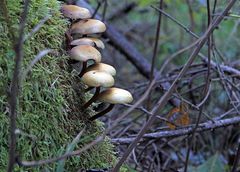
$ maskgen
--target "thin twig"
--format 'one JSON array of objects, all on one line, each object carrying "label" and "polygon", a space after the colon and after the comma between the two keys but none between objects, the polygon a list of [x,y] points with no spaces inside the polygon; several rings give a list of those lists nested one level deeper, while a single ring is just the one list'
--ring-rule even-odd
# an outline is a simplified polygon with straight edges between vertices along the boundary
[{"label": "thin twig", "polygon": [[231,172],[236,172],[237,170],[238,165],[240,158],[240,140],[239,138],[238,143],[239,141],[237,151],[234,161]]},{"label": "thin twig", "polygon": [[[192,133],[194,125],[193,127],[185,127],[180,129],[174,130],[161,131],[157,132],[149,133],[143,135],[143,138],[146,139],[155,139],[170,138],[175,138],[181,136],[187,135],[191,133]],[[226,119],[215,121],[215,123],[210,122],[200,123],[197,129],[196,132],[202,132],[228,126],[233,125],[240,123],[240,117],[238,116],[239,117],[234,117]],[[117,138],[111,139],[112,144],[113,143],[120,144],[129,144],[132,142],[133,142],[136,137],[128,137],[124,138]],[[143,141],[142,139],[141,141]]]},{"label": "thin twig", "polygon": [[104,0],[104,5],[102,15],[102,22],[105,22],[106,14],[108,5],[108,1],[106,0]]},{"label": "thin twig", "polygon": [[26,0],[24,3],[23,11],[21,15],[19,27],[19,34],[17,39],[16,42],[14,49],[16,55],[15,58],[15,65],[13,75],[11,82],[10,93],[9,103],[10,115],[9,113],[10,119],[10,126],[9,131],[10,135],[9,146],[9,154],[8,167],[7,172],[12,172],[13,171],[16,160],[15,161],[16,155],[16,133],[15,135],[16,127],[17,112],[18,106],[18,100],[19,92],[21,77],[21,66],[23,58],[23,48],[24,32],[25,26],[27,19],[28,9],[30,1]]},{"label": "thin twig", "polygon": [[[196,38],[199,38],[199,36],[191,31],[189,31],[189,29],[179,21],[170,15],[166,13],[166,12],[162,10],[157,10],[160,12],[170,19],[181,27],[185,30],[191,35]],[[240,71],[229,66],[223,65],[220,66],[224,69],[223,70],[229,71],[230,73],[234,73],[238,74],[239,77],[240,75]],[[222,58],[222,56],[218,49],[217,50],[214,45],[214,48],[214,49],[221,58]],[[204,61],[206,61],[206,57],[201,53],[199,53],[200,57],[202,57]],[[216,63],[212,61],[211,60],[211,65],[216,66]],[[214,10],[217,2],[216,0],[215,0],[214,3]],[[152,8],[156,9],[156,7],[154,7]]]},{"label": "thin twig", "polygon": [[70,157],[80,155],[81,153],[86,151],[91,148],[95,145],[99,143],[104,140],[105,136],[101,135],[102,136],[97,137],[95,140],[90,143],[86,145],[82,148],[78,150],[72,152],[66,153],[63,155],[58,157],[47,159],[36,161],[21,161],[18,156],[17,162],[20,166],[31,167],[32,167],[48,164],[56,162]]},{"label": "thin twig", "polygon": [[98,11],[102,4],[103,3],[98,1],[98,4],[91,17],[92,18],[94,18],[96,15]]},{"label": "thin twig", "polygon": [[211,90],[211,86],[210,83],[208,87],[210,88],[208,88],[206,93],[204,94],[203,99],[197,106],[199,108],[206,102],[210,94]]},{"label": "thin twig", "polygon": [[[222,114],[217,117],[214,118],[214,120],[219,120],[225,117],[230,114],[234,113],[235,111],[237,114],[237,110],[236,112],[235,108],[233,108],[231,109],[226,112]],[[237,106],[237,109],[240,105],[239,103]]]},{"label": "thin twig", "polygon": [[[161,22],[162,14],[160,13],[158,13],[158,19],[156,31],[155,41],[153,51],[153,53],[151,65],[150,78],[149,76],[150,84],[153,79],[154,77],[154,72],[156,60],[158,48],[160,34],[161,28]],[[150,92],[148,96],[147,105],[149,109],[151,105],[151,93],[153,92]],[[160,0],[159,3],[159,8],[162,9],[163,7],[163,0]]]},{"label": "thin twig", "polygon": [[54,50],[50,49],[45,49],[47,50],[43,50],[39,52],[36,56],[31,62],[28,66],[26,70],[24,72],[23,70],[22,81],[24,81],[28,73],[29,72],[30,72],[33,66],[40,60],[45,56],[50,53],[54,52]]},{"label": "thin twig", "polygon": [[197,35],[184,25],[180,22],[170,15],[168,14],[164,11],[156,7],[152,6],[150,6],[161,13],[165,16],[169,18],[181,27],[188,33],[189,33],[196,38],[199,38],[199,36]]},{"label": "thin twig", "polygon": [[[161,20],[162,16],[161,13],[159,13],[157,25],[156,32],[154,47],[153,52],[151,67],[150,78],[150,82],[154,77],[154,71],[156,60],[158,47],[160,34],[161,28]],[[160,0],[159,5],[159,9],[162,9],[163,5],[163,0]]]},{"label": "thin twig", "polygon": [[108,15],[107,20],[108,21],[112,21],[116,19],[122,19],[122,17],[123,17],[129,13],[129,12],[133,11],[134,8],[137,7],[137,3],[135,2],[131,2],[127,3],[127,4],[123,6],[118,9],[114,10],[114,13]]},{"label": "thin twig", "polygon": [[[187,172],[188,167],[188,163],[190,154],[190,149],[191,151],[194,140],[195,133],[197,129],[201,119],[203,112],[203,106],[204,104],[207,100],[210,93],[210,79],[211,61],[211,43],[212,45],[211,39],[213,34],[208,37],[208,55],[207,66],[208,68],[207,73],[206,80],[203,92],[203,100],[196,106],[200,108],[197,118],[196,124],[195,125],[191,136],[189,140],[190,142],[190,143],[187,149],[186,160],[184,166],[184,172]],[[207,0],[207,9],[208,23],[207,23],[209,28],[210,26],[212,21],[211,19],[211,15],[210,4],[209,0]]]},{"label": "thin twig", "polygon": [[28,33],[24,38],[24,42],[31,37],[43,26],[46,21],[50,19],[51,15],[46,15],[35,27],[31,30],[32,31]]}]

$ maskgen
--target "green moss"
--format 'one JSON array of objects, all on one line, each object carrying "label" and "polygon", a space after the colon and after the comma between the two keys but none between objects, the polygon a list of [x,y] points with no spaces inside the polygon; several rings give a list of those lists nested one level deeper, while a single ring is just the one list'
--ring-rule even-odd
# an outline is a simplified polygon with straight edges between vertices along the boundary
[{"label": "green moss", "polygon": [[[55,0],[32,0],[28,16],[26,33],[30,32],[33,27],[41,21],[47,14],[51,14],[52,16],[37,33],[25,42],[24,47],[24,60],[22,68],[24,70],[35,55],[42,50],[50,48],[58,51],[52,55],[47,55],[34,66],[31,72],[24,81],[20,98],[19,103],[17,127],[22,131],[18,137],[17,150],[23,160],[38,160],[61,155],[65,152],[67,146],[77,134],[86,124],[86,118],[95,113],[92,109],[82,112],[80,107],[85,101],[85,95],[82,93],[84,88],[78,77],[67,70],[66,61],[67,57],[62,47],[64,40],[64,33],[67,27],[67,21],[63,19],[59,12],[60,3]],[[8,129],[9,125],[8,118],[7,91],[9,87],[12,75],[14,64],[14,52],[11,47],[11,43],[8,37],[8,30],[6,24],[2,18],[0,18],[0,117],[0,172],[6,169],[8,157]],[[115,160],[113,147],[107,139],[79,156],[67,160],[64,168],[69,171],[76,171],[77,169],[100,168],[106,168],[112,165]],[[87,125],[87,129],[76,148],[81,147],[92,140],[104,130],[102,122],[94,122]],[[7,3],[13,28],[17,31],[22,5],[22,0],[8,0]],[[28,169],[21,167],[16,167],[16,171],[26,171],[56,170],[57,163],[46,166]]]}]

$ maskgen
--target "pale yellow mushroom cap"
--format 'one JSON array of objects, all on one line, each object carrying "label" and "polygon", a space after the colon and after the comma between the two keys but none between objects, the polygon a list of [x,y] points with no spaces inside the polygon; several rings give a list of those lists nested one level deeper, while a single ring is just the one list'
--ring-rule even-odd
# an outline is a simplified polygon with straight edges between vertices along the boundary
[{"label": "pale yellow mushroom cap", "polygon": [[97,98],[100,101],[105,102],[113,104],[120,104],[131,103],[133,101],[133,97],[132,97],[131,93],[126,90],[118,88],[112,87],[114,88],[110,88],[100,93]]},{"label": "pale yellow mushroom cap", "polygon": [[105,72],[99,71],[90,71],[88,72],[87,72],[82,76],[82,80],[84,84],[88,85],[90,87],[110,87],[114,85],[114,78],[109,74]]},{"label": "pale yellow mushroom cap", "polygon": [[65,17],[73,19],[87,19],[91,18],[91,14],[89,10],[85,8],[80,7],[75,5],[62,5],[61,10],[61,11]]},{"label": "pale yellow mushroom cap", "polygon": [[88,38],[81,38],[79,39],[73,40],[70,44],[70,45],[75,46],[82,45],[86,45],[95,46],[95,45],[94,41]]},{"label": "pale yellow mushroom cap", "polygon": [[75,47],[70,50],[70,55],[71,59],[78,60],[76,61],[81,61],[85,62],[89,60],[93,60],[97,63],[99,63],[101,60],[101,55],[99,51],[95,48],[91,46],[87,45],[80,45]]},{"label": "pale yellow mushroom cap", "polygon": [[97,38],[88,38],[91,39],[93,42],[94,40],[94,42],[98,48],[104,49],[105,47],[104,43],[102,42],[103,41]]},{"label": "pale yellow mushroom cap", "polygon": [[76,23],[75,23],[72,25],[70,30],[72,34],[74,33],[83,34],[81,35],[92,34],[105,32],[106,28],[105,24],[99,20],[93,19],[85,19],[87,20],[82,20]]},{"label": "pale yellow mushroom cap", "polygon": [[69,44],[73,46],[82,45],[86,45],[95,46],[96,44],[96,47],[103,49],[105,48],[104,44],[100,39],[96,38],[82,38],[74,40]]},{"label": "pale yellow mushroom cap", "polygon": [[86,72],[95,70],[102,71],[108,73],[113,76],[117,75],[116,74],[116,71],[114,67],[110,65],[103,63],[96,63],[94,64],[89,66],[86,70]]}]

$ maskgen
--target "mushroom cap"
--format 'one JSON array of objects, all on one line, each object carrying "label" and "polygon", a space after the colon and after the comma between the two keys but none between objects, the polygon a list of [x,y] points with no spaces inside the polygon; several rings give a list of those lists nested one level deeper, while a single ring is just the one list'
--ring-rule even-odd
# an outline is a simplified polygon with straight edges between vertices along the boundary
[{"label": "mushroom cap", "polygon": [[106,28],[105,24],[99,20],[93,19],[85,19],[87,20],[82,20],[78,22],[77,22],[72,25],[70,30],[72,34],[74,33],[83,34],[81,35],[92,34],[105,32]]},{"label": "mushroom cap", "polygon": [[82,76],[82,80],[84,83],[85,84],[89,86],[90,87],[101,87],[99,86],[106,87],[110,87],[114,85],[114,78],[109,74],[105,72],[94,70],[96,71],[91,71],[87,72]]},{"label": "mushroom cap", "polygon": [[114,87],[112,88],[110,88],[100,93],[97,98],[100,101],[105,102],[113,104],[118,104],[131,103],[133,101],[133,97],[132,97],[131,93],[126,90]]},{"label": "mushroom cap", "polygon": [[86,19],[91,18],[91,14],[89,10],[85,8],[80,7],[75,5],[62,5],[61,10],[61,11],[65,17],[72,19]]},{"label": "mushroom cap", "polygon": [[95,48],[91,46],[87,45],[80,45],[75,47],[70,50],[70,55],[71,59],[78,60],[76,61],[81,61],[85,62],[91,59],[93,60],[97,63],[99,63],[101,60],[101,55],[99,51]]},{"label": "mushroom cap", "polygon": [[97,38],[88,38],[91,39],[93,42],[94,40],[94,42],[98,48],[104,49],[105,47],[105,46],[102,40],[101,40]]},{"label": "mushroom cap", "polygon": [[116,71],[114,67],[110,65],[103,63],[97,63],[90,65],[86,70],[86,72],[95,70],[102,71],[108,73],[113,76],[114,76],[116,75]]},{"label": "mushroom cap", "polygon": [[88,38],[81,38],[79,39],[73,40],[70,44],[70,45],[75,46],[82,45],[86,45],[95,46],[95,45],[94,41]]},{"label": "mushroom cap", "polygon": [[82,45],[86,45],[95,46],[96,44],[96,47],[103,49],[105,48],[104,44],[100,39],[96,38],[82,38],[74,40],[69,44],[73,46]]}]

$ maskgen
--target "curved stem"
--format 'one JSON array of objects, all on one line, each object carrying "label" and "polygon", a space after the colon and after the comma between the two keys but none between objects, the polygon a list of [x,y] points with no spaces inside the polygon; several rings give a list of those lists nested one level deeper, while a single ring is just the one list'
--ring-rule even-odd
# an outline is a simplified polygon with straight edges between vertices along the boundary
[{"label": "curved stem", "polygon": [[84,90],[86,92],[87,92],[93,89],[95,87],[89,87]]},{"label": "curved stem", "polygon": [[110,104],[106,109],[89,118],[90,121],[92,121],[102,116],[112,110],[114,106],[114,104]]},{"label": "curved stem", "polygon": [[84,73],[85,69],[86,71],[87,66],[87,62],[83,62],[82,65],[82,69],[79,75],[79,77],[82,77]]},{"label": "curved stem", "polygon": [[77,63],[79,62],[73,59],[69,59],[67,60],[68,66],[68,68],[67,69],[70,74],[73,68],[72,64],[73,65]]},{"label": "curved stem", "polygon": [[83,109],[85,109],[89,107],[96,99],[100,92],[100,87],[96,87],[95,93],[94,94],[92,98],[87,102],[83,105]]},{"label": "curved stem", "polygon": [[71,65],[78,63],[79,61],[72,59],[68,59],[68,64]]},{"label": "curved stem", "polygon": [[73,39],[70,32],[70,29],[69,29],[65,32],[66,42],[66,49],[67,51],[71,50],[71,45],[70,45]]}]

